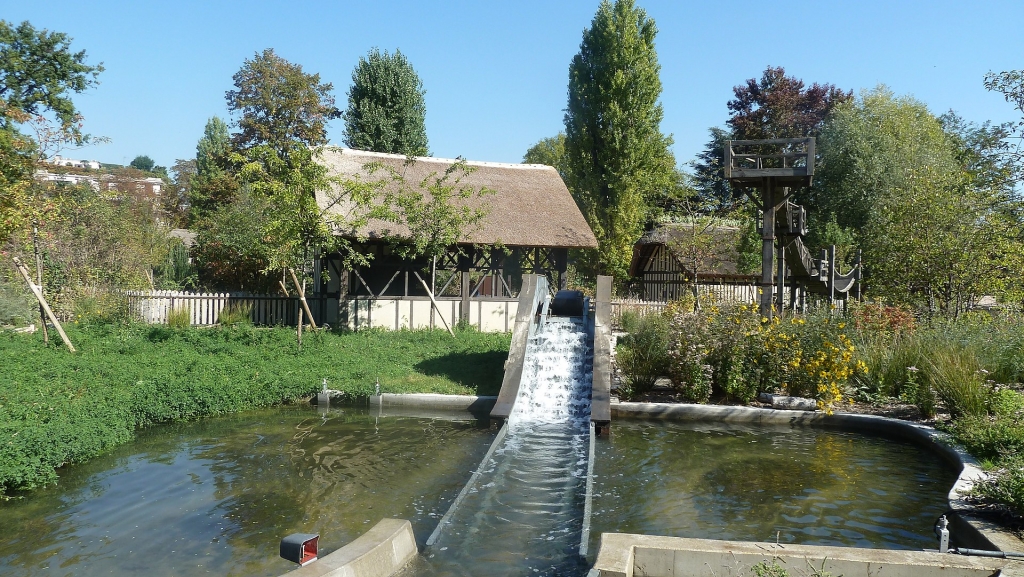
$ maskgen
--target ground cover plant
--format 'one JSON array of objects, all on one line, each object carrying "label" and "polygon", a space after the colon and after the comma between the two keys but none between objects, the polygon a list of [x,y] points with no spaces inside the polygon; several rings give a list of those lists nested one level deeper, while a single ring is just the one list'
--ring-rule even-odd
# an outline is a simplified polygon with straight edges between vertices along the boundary
[{"label": "ground cover plant", "polygon": [[428,392],[454,394],[496,394],[501,382],[510,336],[459,330],[455,339],[443,331],[363,331],[355,333],[312,332],[304,335],[302,348],[297,347],[293,328],[255,328],[241,324],[228,327],[188,328],[95,322],[66,327],[79,352],[73,355],[56,345],[45,347],[38,336],[0,332],[0,492],[0,498],[56,481],[59,466],[84,461],[114,446],[130,441],[138,428],[154,423],[193,419],[300,400],[319,391],[322,382],[354,399],[369,396],[378,380],[384,393]]}]

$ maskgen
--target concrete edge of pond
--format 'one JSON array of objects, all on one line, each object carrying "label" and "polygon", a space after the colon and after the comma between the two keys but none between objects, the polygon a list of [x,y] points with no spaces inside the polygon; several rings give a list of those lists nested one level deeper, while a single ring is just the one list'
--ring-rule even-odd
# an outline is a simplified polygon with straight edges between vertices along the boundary
[{"label": "concrete edge of pond", "polygon": [[666,577],[676,575],[699,577],[747,576],[752,574],[752,567],[759,562],[775,559],[793,575],[814,575],[818,569],[834,575],[900,575],[904,577],[929,577],[938,573],[951,577],[990,577],[996,574],[1006,577],[1022,575],[1012,561],[992,558],[970,557],[923,551],[898,551],[858,548],[728,541],[614,533],[603,533],[597,557],[588,577]]},{"label": "concrete edge of pond", "polygon": [[950,528],[958,541],[972,548],[989,548],[1001,551],[1024,551],[1024,543],[1009,531],[996,524],[969,514],[972,508],[965,499],[974,483],[987,477],[974,457],[955,444],[948,435],[931,427],[897,419],[872,415],[841,413],[830,415],[818,412],[773,409],[739,406],[621,402],[611,404],[612,417],[617,417],[754,424],[761,425],[810,426],[878,434],[915,443],[934,452],[959,470],[959,476],[947,496],[949,508],[953,513]]},{"label": "concrete edge of pond", "polygon": [[404,394],[382,393],[383,394],[369,397],[369,405],[374,406],[389,407],[406,406],[439,410],[446,410],[480,412],[489,412],[497,400],[498,396],[450,395],[430,393],[418,393]]},{"label": "concrete edge of pond", "polygon": [[399,519],[382,519],[365,533],[350,543],[310,564],[287,573],[282,577],[388,577],[395,574],[418,554],[418,550],[410,521]]}]

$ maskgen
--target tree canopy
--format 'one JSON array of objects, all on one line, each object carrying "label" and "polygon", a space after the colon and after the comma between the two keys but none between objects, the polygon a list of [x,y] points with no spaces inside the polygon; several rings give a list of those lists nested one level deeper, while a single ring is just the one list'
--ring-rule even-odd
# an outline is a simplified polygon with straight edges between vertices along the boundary
[{"label": "tree canopy", "polygon": [[233,135],[232,142],[237,149],[242,150],[263,144],[270,145],[281,154],[294,141],[310,146],[327,144],[326,123],[342,114],[335,106],[331,83],[321,84],[319,74],[306,74],[300,65],[294,64],[275,54],[272,49],[267,49],[244,62],[242,67],[233,77],[235,89],[226,92],[228,110],[241,115],[237,121],[238,132]]},{"label": "tree canopy", "polygon": [[[71,99],[71,93],[79,93],[97,84],[96,77],[103,69],[102,64],[87,65],[85,51],[71,52],[71,38],[63,33],[35,29],[28,21],[16,26],[0,19],[0,242],[4,241],[39,214],[33,193],[32,172],[39,158],[53,153],[63,146],[84,144],[89,138],[81,133],[80,116]],[[21,132],[26,125],[35,138]],[[46,114],[53,114],[53,120],[48,119]]]},{"label": "tree canopy", "polygon": [[910,97],[898,97],[882,86],[836,108],[822,129],[818,150],[820,154],[811,198],[812,214],[818,219],[833,219],[840,230],[850,231],[864,252],[868,289],[896,301],[956,316],[981,295],[999,291],[1006,278],[1003,264],[1019,252],[1020,221],[1014,215],[1016,200],[991,152],[998,149],[999,127],[969,125],[954,115],[936,119],[924,104]]},{"label": "tree canopy", "polygon": [[132,160],[129,166],[133,168],[147,172],[150,172],[154,170],[155,163],[153,159],[145,155],[139,155]]},{"label": "tree canopy", "polygon": [[197,142],[194,176],[189,179],[188,192],[190,219],[194,222],[234,199],[238,191],[238,183],[229,169],[229,158],[232,148],[227,126],[220,118],[213,116],[205,125],[203,137]]},{"label": "tree canopy", "polygon": [[560,132],[556,136],[544,138],[539,141],[529,148],[524,155],[523,159],[523,163],[528,164],[540,164],[550,166],[556,169],[565,181],[567,177],[565,151],[565,147],[566,137],[565,133]]},{"label": "tree canopy", "polygon": [[425,156],[429,154],[425,123],[425,112],[424,91],[419,77],[406,57],[397,49],[393,55],[386,51],[382,53],[375,48],[365,57],[361,57],[352,74],[352,85],[348,93],[348,107],[344,114],[345,126],[345,143],[350,147],[356,149],[416,156]]},{"label": "tree canopy", "polygon": [[806,88],[802,80],[787,75],[782,67],[768,66],[759,80],[753,78],[733,88],[734,98],[726,103],[731,115],[727,123],[732,130],[735,139],[746,140],[807,137],[816,135],[829,112],[837,105],[852,99],[852,91],[843,91],[831,84],[822,85],[815,83]]},{"label": "tree canopy", "polygon": [[579,53],[572,60],[569,70],[568,104],[564,119],[566,130],[565,150],[567,183],[581,211],[594,231],[599,243],[598,252],[589,254],[589,263],[581,263],[592,272],[611,274],[621,281],[627,278],[633,245],[639,238],[649,214],[650,199],[675,184],[674,160],[668,148],[672,140],[660,132],[663,111],[659,99],[661,92],[660,69],[654,43],[657,31],[654,21],[631,0],[603,0],[589,28],[584,31]]},{"label": "tree canopy", "polygon": [[[70,44],[72,39],[64,33],[45,30],[36,30],[27,20],[16,27],[6,21],[0,19],[0,97],[10,108],[34,115],[52,112],[63,126],[72,127],[78,119],[77,111],[68,93],[80,93],[97,84],[97,75],[104,70],[103,64],[92,65],[86,64],[86,51],[72,52]],[[2,122],[8,123],[10,118],[5,115]]]}]

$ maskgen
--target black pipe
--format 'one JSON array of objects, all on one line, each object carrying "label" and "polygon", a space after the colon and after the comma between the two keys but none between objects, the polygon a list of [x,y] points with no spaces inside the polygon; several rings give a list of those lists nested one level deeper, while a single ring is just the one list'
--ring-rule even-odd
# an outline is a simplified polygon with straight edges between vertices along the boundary
[{"label": "black pipe", "polygon": [[955,548],[950,551],[962,555],[1010,559],[1024,559],[1024,553],[1018,552],[996,551],[992,551],[964,548]]}]

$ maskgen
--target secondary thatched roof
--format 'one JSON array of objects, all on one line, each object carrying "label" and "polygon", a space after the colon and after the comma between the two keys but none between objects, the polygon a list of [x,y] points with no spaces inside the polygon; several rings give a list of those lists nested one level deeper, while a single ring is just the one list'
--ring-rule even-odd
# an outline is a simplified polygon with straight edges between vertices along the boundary
[{"label": "secondary thatched roof", "polygon": [[[680,247],[685,245],[689,236],[693,234],[692,224],[686,223],[672,223],[663,225],[647,233],[635,244],[630,267],[630,275],[636,277],[646,270],[648,263],[655,254],[657,247],[665,246],[682,268],[692,275],[691,267],[684,255],[680,254]],[[698,278],[745,279],[757,276],[741,272],[738,266],[739,255],[737,249],[741,229],[730,226],[714,226],[709,231],[717,247],[717,258],[711,259],[706,258],[700,267]]]},{"label": "secondary thatched roof", "polygon": [[[476,188],[485,187],[495,193],[479,199],[468,199],[469,204],[486,206],[487,214],[479,226],[460,242],[466,244],[572,248],[597,248],[597,240],[556,170],[545,165],[512,164],[469,161],[465,163],[474,170],[462,179],[461,184]],[[406,156],[344,149],[329,149],[324,152],[323,161],[334,175],[358,177],[365,181],[381,179],[382,172],[369,176],[365,167],[369,163],[382,163],[404,174],[407,183],[419,183],[434,173],[441,174],[457,160],[416,156],[415,162],[405,167]],[[404,225],[372,220],[366,233],[370,238],[381,238],[389,234],[401,237],[410,233]],[[317,201],[323,208],[328,201],[325,195],[318,193]],[[334,213],[340,213],[351,208],[342,206],[329,209]]]}]

